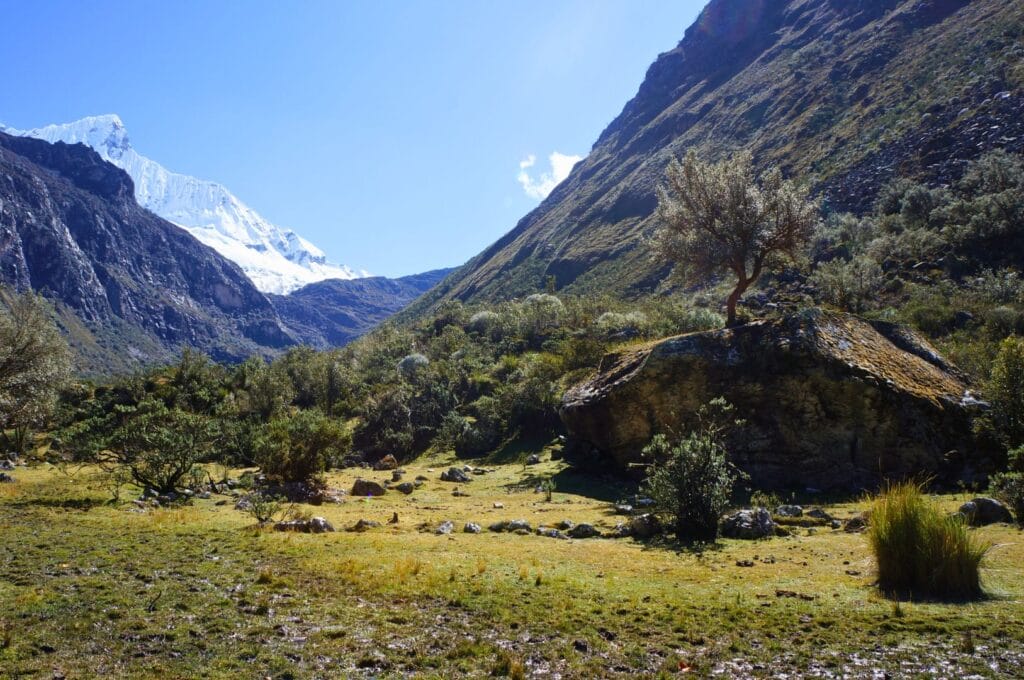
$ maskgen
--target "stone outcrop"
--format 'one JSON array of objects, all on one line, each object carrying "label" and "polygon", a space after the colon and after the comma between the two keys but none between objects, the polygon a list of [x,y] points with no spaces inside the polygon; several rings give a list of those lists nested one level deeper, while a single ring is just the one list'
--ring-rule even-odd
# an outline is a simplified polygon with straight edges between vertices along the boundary
[{"label": "stone outcrop", "polygon": [[578,454],[606,453],[623,468],[644,462],[640,451],[655,433],[692,428],[696,412],[712,398],[725,397],[746,423],[730,446],[735,462],[761,488],[859,489],[874,486],[881,479],[925,474],[949,481],[984,465],[972,443],[971,417],[986,406],[972,397],[963,377],[921,338],[899,325],[866,322],[854,316],[811,309],[777,320],[758,321],[734,328],[677,336],[604,357],[597,375],[567,391],[559,411]]}]

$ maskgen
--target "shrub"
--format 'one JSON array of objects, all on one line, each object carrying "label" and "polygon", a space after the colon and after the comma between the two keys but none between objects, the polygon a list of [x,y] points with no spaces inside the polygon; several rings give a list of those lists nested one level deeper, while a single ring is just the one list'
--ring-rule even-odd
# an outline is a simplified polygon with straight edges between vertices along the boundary
[{"label": "shrub", "polygon": [[265,525],[273,521],[281,512],[284,506],[283,498],[263,492],[255,492],[244,498],[247,502],[241,505],[244,511],[255,519],[261,525]]},{"label": "shrub", "polygon": [[701,424],[695,431],[673,443],[664,435],[656,435],[643,451],[643,455],[657,460],[644,484],[647,493],[655,502],[657,513],[665,518],[672,527],[677,538],[684,541],[714,541],[718,538],[720,516],[727,506],[737,475],[735,469],[727,460],[723,437],[726,428],[713,418],[713,408],[728,417],[732,408],[721,399],[717,399],[700,412]]},{"label": "shrub", "polygon": [[403,357],[397,366],[397,368],[402,377],[408,380],[412,380],[423,370],[428,366],[430,362],[428,358],[422,354],[414,353]]},{"label": "shrub", "polygon": [[880,590],[895,595],[945,599],[962,599],[978,597],[982,594],[979,567],[989,546],[977,539],[960,516],[948,516],[926,499],[919,484],[912,482],[890,484],[872,504],[868,538],[877,562]]},{"label": "shrub", "polygon": [[311,483],[330,466],[338,462],[350,449],[351,437],[347,429],[339,422],[329,418],[315,410],[304,410],[289,416],[282,416],[271,421],[257,445],[256,460],[262,470],[269,478],[284,482],[300,482]]},{"label": "shrub", "polygon": [[1024,472],[1007,472],[994,475],[990,481],[990,493],[1010,507],[1018,523],[1024,526]]},{"label": "shrub", "polygon": [[823,299],[840,308],[856,312],[862,311],[868,301],[874,298],[882,286],[883,278],[881,267],[871,257],[859,256],[849,261],[839,259],[820,264],[811,277],[811,282],[818,290]]},{"label": "shrub", "polygon": [[992,368],[987,394],[992,404],[992,417],[998,431],[1010,449],[1024,444],[1024,338],[1010,337],[1002,341]]}]

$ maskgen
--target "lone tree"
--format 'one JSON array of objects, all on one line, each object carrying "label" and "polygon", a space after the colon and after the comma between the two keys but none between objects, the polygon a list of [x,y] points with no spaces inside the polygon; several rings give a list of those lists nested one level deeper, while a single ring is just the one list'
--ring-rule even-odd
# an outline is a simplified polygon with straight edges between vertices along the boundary
[{"label": "lone tree", "polygon": [[659,188],[658,217],[662,225],[657,234],[655,244],[658,255],[676,264],[678,272],[690,283],[700,283],[724,271],[731,271],[738,281],[727,302],[728,324],[735,325],[737,303],[742,295],[759,277],[765,268],[775,266],[780,260],[794,258],[809,241],[818,218],[818,204],[809,198],[806,189],[784,179],[776,167],[756,176],[750,155],[745,153],[720,163],[709,163],[701,160],[691,150],[682,161],[673,159],[667,168],[665,185]]},{"label": "lone tree", "polygon": [[30,431],[44,423],[51,413],[58,393],[70,374],[70,354],[66,343],[51,318],[49,305],[40,297],[30,292],[14,295],[8,300],[0,300],[0,444],[23,453],[27,444]]}]

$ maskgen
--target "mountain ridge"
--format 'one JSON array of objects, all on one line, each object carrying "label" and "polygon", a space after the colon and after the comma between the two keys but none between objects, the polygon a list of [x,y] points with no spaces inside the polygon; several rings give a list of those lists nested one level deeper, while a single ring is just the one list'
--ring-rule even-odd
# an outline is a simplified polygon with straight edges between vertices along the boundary
[{"label": "mountain ridge", "polygon": [[692,148],[713,160],[747,149],[759,165],[777,164],[788,175],[809,183],[829,209],[866,212],[884,183],[901,175],[941,184],[955,180],[969,161],[990,149],[1024,150],[1024,73],[1019,36],[1024,35],[1024,7],[1009,0],[787,0],[775,2],[711,1],[677,46],[655,59],[634,97],[600,135],[588,155],[550,195],[503,236],[464,265],[404,314],[415,317],[441,301],[489,302],[544,290],[552,278],[556,289],[567,293],[609,292],[627,297],[671,291],[670,266],[652,259],[647,240],[655,227],[656,190],[668,160]]},{"label": "mountain ridge", "polygon": [[48,125],[28,130],[18,130],[0,125],[0,131],[17,136],[29,136],[50,142],[81,143],[93,149],[105,160],[125,170],[135,183],[136,198],[141,206],[184,228],[199,240],[240,265],[256,286],[263,292],[285,294],[313,282],[332,278],[351,279],[361,275],[348,267],[329,263],[323,251],[291,230],[277,227],[241,201],[223,185],[167,170],[161,164],[138,153],[132,145],[123,122],[115,113],[88,117],[69,123]]}]

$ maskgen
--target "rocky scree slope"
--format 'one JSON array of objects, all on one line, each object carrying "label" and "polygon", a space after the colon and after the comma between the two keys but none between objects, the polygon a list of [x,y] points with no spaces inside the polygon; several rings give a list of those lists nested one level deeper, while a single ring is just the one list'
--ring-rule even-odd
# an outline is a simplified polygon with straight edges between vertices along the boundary
[{"label": "rocky scree slope", "polygon": [[746,422],[731,447],[735,462],[757,488],[805,488],[855,490],[874,487],[882,479],[933,474],[938,481],[968,480],[991,467],[973,437],[972,420],[984,406],[972,397],[965,379],[922,338],[903,326],[881,322],[870,323],[851,315],[811,309],[780,319],[674,337],[604,357],[597,375],[567,390],[559,412],[572,438],[577,455],[608,455],[623,469],[646,462],[640,452],[656,433],[685,432],[696,424],[695,413],[712,399],[723,396]]},{"label": "rocky scree slope", "polygon": [[652,261],[645,239],[655,228],[656,189],[669,159],[692,149],[716,160],[743,148],[751,151],[757,164],[779,164],[787,174],[809,181],[828,209],[867,212],[881,186],[898,175],[941,184],[959,176],[968,161],[995,147],[1024,152],[1024,2],[1009,0],[712,0],[675,49],[661,55],[650,68],[637,94],[601,135],[589,154],[537,209],[525,216],[511,232],[466,264],[408,312],[415,315],[446,298],[486,302],[538,291],[552,275],[558,289],[576,293],[600,291],[630,296],[668,288],[669,267]]},{"label": "rocky scree slope", "polygon": [[19,289],[37,290],[56,303],[60,320],[86,372],[97,372],[170,359],[184,345],[194,346],[221,360],[238,360],[250,354],[272,352],[293,343],[268,299],[256,289],[240,268],[181,229],[140,207],[134,199],[134,186],[129,176],[83,145],[54,144],[0,133],[0,282]]}]

